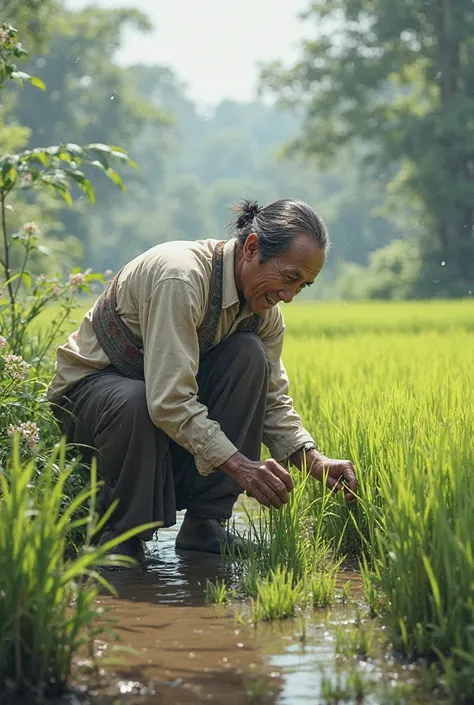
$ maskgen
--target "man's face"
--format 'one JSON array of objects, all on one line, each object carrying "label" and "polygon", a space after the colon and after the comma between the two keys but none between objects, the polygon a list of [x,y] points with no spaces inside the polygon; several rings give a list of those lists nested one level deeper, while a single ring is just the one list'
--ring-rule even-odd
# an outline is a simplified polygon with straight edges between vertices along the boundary
[{"label": "man's face", "polygon": [[254,234],[250,234],[247,239],[242,251],[243,261],[241,272],[241,285],[243,295],[252,312],[260,314],[282,301],[289,304],[304,287],[311,285],[323,267],[325,258],[325,254],[313,239],[303,234],[295,236],[289,250],[284,254],[270,258],[267,262],[261,264],[258,242],[258,237]]}]

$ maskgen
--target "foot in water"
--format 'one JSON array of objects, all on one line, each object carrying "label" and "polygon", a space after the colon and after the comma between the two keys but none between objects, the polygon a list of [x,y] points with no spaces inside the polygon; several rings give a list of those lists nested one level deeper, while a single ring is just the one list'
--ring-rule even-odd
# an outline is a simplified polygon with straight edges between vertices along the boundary
[{"label": "foot in water", "polygon": [[248,548],[248,544],[238,536],[229,531],[226,527],[226,521],[210,518],[195,517],[186,513],[176,540],[176,549],[183,550],[200,551],[215,554],[221,554],[222,550],[238,554],[245,554]]},{"label": "foot in water", "polygon": [[[110,549],[109,554],[122,555],[130,557],[137,563],[129,566],[102,566],[108,570],[118,570],[141,569],[146,568],[146,560],[143,542],[137,535],[122,542]],[[111,528],[106,528],[101,535],[97,545],[101,546],[120,535],[120,533]]]}]

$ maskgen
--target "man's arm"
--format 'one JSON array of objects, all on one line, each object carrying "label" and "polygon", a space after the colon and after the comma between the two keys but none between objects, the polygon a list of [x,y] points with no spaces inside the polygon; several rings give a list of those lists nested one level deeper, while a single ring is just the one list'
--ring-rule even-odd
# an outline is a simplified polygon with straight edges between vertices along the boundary
[{"label": "man's arm", "polygon": [[200,300],[192,285],[180,279],[170,278],[159,282],[138,312],[143,339],[146,394],[149,413],[155,425],[194,456],[197,469],[203,476],[221,468],[235,480],[244,490],[248,490],[263,505],[279,508],[288,501],[288,494],[293,488],[292,479],[287,470],[273,460],[251,461],[239,452],[223,432],[219,424],[208,417],[208,409],[196,399],[198,390],[196,378],[199,362],[199,345],[196,328],[200,318]]},{"label": "man's arm", "polygon": [[196,328],[200,318],[201,305],[199,296],[190,283],[179,278],[167,278],[158,282],[144,304],[140,307],[139,318],[144,347],[144,366],[147,402],[149,413],[154,424],[193,455],[200,474],[207,475],[227,461],[237,450],[221,429],[219,424],[208,417],[208,408],[198,401],[197,395],[198,391],[196,377],[199,364],[199,345]]},{"label": "man's arm", "polygon": [[289,380],[281,358],[283,346],[285,328],[281,311],[278,306],[271,310],[259,333],[271,365],[264,428],[264,436],[263,441],[273,457],[280,461],[284,461],[302,447],[305,443],[314,442],[312,436],[304,427],[300,417],[294,408],[293,400],[289,395]]},{"label": "man's arm", "polygon": [[292,399],[288,394],[289,382],[281,357],[285,330],[281,311],[275,307],[267,323],[260,332],[260,334],[272,366],[267,403],[264,431],[264,441],[273,457],[283,463],[288,457],[290,462],[301,470],[306,469],[314,477],[320,481],[324,481],[329,489],[336,491],[345,487],[345,497],[349,502],[355,498],[357,490],[357,482],[354,468],[351,461],[328,458],[315,447],[307,452],[301,450],[306,443],[315,444],[311,436],[304,428],[301,419],[294,408]]}]

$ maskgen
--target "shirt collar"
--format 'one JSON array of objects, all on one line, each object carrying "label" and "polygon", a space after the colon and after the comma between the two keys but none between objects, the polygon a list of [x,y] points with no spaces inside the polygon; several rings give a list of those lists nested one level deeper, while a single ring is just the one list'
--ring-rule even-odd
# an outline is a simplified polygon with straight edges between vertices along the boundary
[{"label": "shirt collar", "polygon": [[235,271],[234,267],[235,261],[235,251],[237,242],[236,238],[232,238],[225,242],[223,250],[223,281],[222,304],[222,308],[228,308],[236,304],[239,304],[239,297],[236,286],[235,279]]}]

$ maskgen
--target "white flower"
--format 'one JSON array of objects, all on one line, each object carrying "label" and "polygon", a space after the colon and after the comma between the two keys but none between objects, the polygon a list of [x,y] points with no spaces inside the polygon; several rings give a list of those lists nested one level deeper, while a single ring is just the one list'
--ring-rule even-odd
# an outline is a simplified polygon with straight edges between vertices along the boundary
[{"label": "white flower", "polygon": [[16,381],[22,381],[27,377],[30,366],[23,358],[17,355],[8,355],[4,357],[5,365],[5,370],[12,379]]},{"label": "white flower", "polygon": [[0,351],[4,348],[7,342],[7,340],[4,336],[0,336]]},{"label": "white flower", "polygon": [[20,424],[19,426],[9,425],[7,432],[8,436],[13,438],[15,434],[19,434],[25,442],[28,448],[32,449],[38,445],[40,437],[38,426],[35,422],[28,421]]},{"label": "white flower", "polygon": [[45,274],[41,274],[36,277],[36,284],[41,286],[43,284],[48,280],[47,276]]},{"label": "white flower", "polygon": [[69,278],[69,282],[73,287],[77,287],[83,285],[85,282],[85,274],[81,272],[77,272],[79,273],[70,274]]}]

